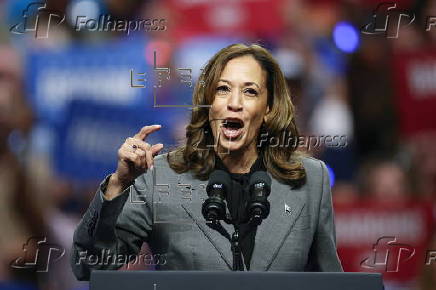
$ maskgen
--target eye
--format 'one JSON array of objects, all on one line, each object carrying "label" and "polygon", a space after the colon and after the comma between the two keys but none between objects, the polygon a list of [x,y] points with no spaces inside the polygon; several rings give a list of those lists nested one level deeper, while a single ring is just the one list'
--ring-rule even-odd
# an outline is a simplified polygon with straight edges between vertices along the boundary
[{"label": "eye", "polygon": [[251,88],[246,88],[248,89],[244,90],[244,93],[247,93],[248,95],[257,96],[258,94],[258,93],[255,89]]},{"label": "eye", "polygon": [[218,86],[216,90],[219,94],[224,94],[228,92],[230,92],[230,88],[228,86],[222,85],[223,86]]}]

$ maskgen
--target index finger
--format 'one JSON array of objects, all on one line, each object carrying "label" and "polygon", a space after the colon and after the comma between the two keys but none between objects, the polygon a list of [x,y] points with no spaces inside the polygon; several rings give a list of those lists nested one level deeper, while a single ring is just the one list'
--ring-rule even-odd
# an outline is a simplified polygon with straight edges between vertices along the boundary
[{"label": "index finger", "polygon": [[160,129],[161,127],[161,125],[153,125],[149,126],[146,126],[142,127],[140,131],[136,134],[135,134],[133,138],[143,140],[150,134]]}]

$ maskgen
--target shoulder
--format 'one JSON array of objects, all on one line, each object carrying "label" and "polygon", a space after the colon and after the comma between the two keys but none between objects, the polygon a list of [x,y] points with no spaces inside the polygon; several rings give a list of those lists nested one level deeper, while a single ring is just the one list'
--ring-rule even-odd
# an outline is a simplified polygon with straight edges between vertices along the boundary
[{"label": "shoulder", "polygon": [[162,171],[170,171],[167,173],[173,172],[168,162],[168,153],[162,153],[164,154],[160,154],[154,157],[154,166],[155,168],[159,168]]},{"label": "shoulder", "polygon": [[309,176],[322,178],[324,173],[326,173],[327,169],[326,165],[325,164],[322,160],[317,159],[313,157],[307,156],[303,156],[305,157],[299,157],[298,160],[302,162],[304,169],[305,167],[306,175]]},{"label": "shoulder", "polygon": [[295,159],[302,162],[306,175],[306,184],[303,186],[311,190],[318,190],[326,184],[330,184],[328,170],[326,165],[323,161],[313,157],[307,156],[300,156]]},{"label": "shoulder", "polygon": [[306,172],[306,183],[299,189],[293,193],[297,195],[308,205],[307,210],[315,217],[319,216],[319,213],[323,206],[324,203],[324,208],[331,208],[331,194],[329,173],[326,164],[321,160],[311,157],[299,157],[300,161],[302,162]]},{"label": "shoulder", "polygon": [[[171,168],[168,163],[167,158],[168,153],[164,153],[158,155],[153,158],[153,164],[154,170],[147,170],[135,180],[135,184],[137,184],[137,186],[144,186],[147,184],[154,184],[156,181],[154,177],[153,178],[154,175],[159,176],[163,176],[163,179],[165,179],[176,174]],[[153,174],[153,172],[157,172],[157,174]]]},{"label": "shoulder", "polygon": [[158,175],[162,179],[166,178],[170,180],[174,180],[183,176],[187,175],[187,173],[178,173],[172,169],[168,161],[168,157],[169,153],[163,153],[154,157],[154,171],[157,177]]},{"label": "shoulder", "polygon": [[167,159],[168,153],[162,153],[164,154],[160,154],[154,157],[154,160],[155,164],[163,165],[166,164],[168,165]]}]

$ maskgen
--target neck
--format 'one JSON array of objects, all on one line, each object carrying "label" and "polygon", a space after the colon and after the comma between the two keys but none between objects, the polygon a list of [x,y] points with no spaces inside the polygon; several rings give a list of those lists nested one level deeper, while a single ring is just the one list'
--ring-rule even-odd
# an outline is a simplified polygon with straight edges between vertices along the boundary
[{"label": "neck", "polygon": [[241,150],[222,153],[218,153],[219,158],[221,159],[223,163],[231,173],[249,173],[252,166],[256,160],[258,156],[257,152],[256,147],[250,146],[248,149],[246,148],[241,149]]}]

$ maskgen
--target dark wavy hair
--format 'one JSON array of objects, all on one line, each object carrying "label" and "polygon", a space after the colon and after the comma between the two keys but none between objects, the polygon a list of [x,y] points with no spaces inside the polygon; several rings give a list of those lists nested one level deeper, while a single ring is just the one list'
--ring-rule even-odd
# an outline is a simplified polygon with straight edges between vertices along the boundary
[{"label": "dark wavy hair", "polygon": [[260,128],[257,138],[258,150],[268,171],[276,179],[295,188],[305,183],[306,175],[302,162],[296,157],[303,155],[297,149],[298,144],[290,144],[290,146],[269,146],[268,142],[260,142],[260,136],[266,133],[269,139],[274,137],[279,139],[283,134],[294,139],[299,136],[295,121],[294,107],[291,101],[290,94],[283,74],[278,64],[268,50],[257,44],[252,44],[248,46],[244,44],[234,44],[222,49],[211,58],[205,67],[195,87],[193,95],[193,105],[190,123],[186,126],[186,142],[168,153],[167,158],[169,165],[175,172],[180,173],[191,171],[195,177],[201,180],[207,180],[210,174],[215,168],[216,153],[209,145],[214,143],[214,139],[209,122],[209,108],[213,101],[217,83],[228,61],[241,56],[250,55],[258,62],[267,74],[267,87],[268,95],[267,100],[270,110],[267,120]]}]

